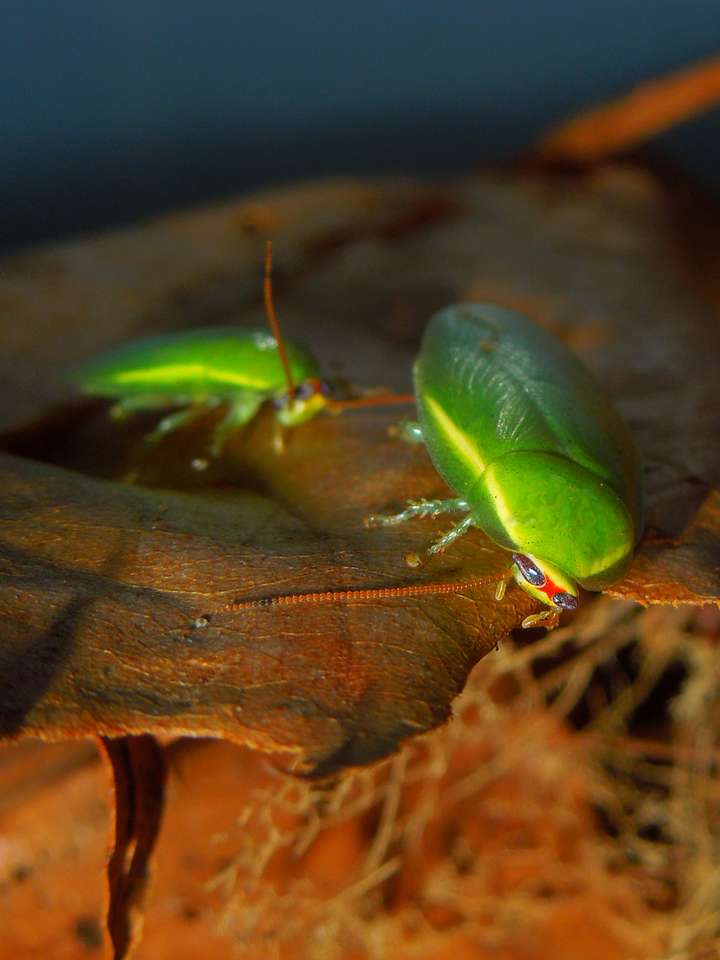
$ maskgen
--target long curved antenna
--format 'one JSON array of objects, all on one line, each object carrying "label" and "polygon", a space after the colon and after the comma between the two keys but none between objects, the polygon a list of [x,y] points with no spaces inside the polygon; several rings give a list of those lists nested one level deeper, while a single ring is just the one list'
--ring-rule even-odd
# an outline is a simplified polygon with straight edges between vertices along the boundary
[{"label": "long curved antenna", "polygon": [[328,405],[332,412],[339,412],[349,409],[355,409],[373,406],[386,406],[400,404],[411,404],[415,402],[415,397],[413,393],[405,394],[393,394],[391,393],[338,401],[332,399]]},{"label": "long curved antenna", "polygon": [[296,388],[293,378],[285,342],[274,309],[272,286],[272,264],[273,260],[272,247],[272,240],[267,240],[266,245],[265,266],[263,288],[265,309],[268,322],[278,347],[278,351],[285,375],[287,386],[288,397],[291,399],[295,396]]},{"label": "long curved antenna", "polygon": [[224,612],[237,612],[251,608],[344,602],[369,601],[380,599],[427,595],[456,593],[492,582],[508,579],[508,571],[503,571],[496,574],[449,583],[419,584],[394,587],[360,588],[279,595],[265,598],[241,600],[226,604],[220,609]]}]

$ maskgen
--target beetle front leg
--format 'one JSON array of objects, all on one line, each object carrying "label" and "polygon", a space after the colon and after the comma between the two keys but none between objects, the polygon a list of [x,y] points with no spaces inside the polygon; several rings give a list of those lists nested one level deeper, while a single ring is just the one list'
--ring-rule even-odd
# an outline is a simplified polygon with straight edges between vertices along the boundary
[{"label": "beetle front leg", "polygon": [[206,413],[210,407],[216,404],[212,402],[203,402],[174,412],[162,418],[152,431],[145,438],[145,442],[148,447],[154,446],[169,434],[188,425]]},{"label": "beetle front leg", "polygon": [[409,501],[405,509],[398,514],[388,515],[371,515],[365,518],[364,522],[367,527],[398,525],[417,518],[434,517],[444,513],[459,512],[466,512],[470,510],[468,502],[460,497],[455,499]]},{"label": "beetle front leg", "polygon": [[559,622],[559,613],[554,609],[546,609],[536,614],[530,615],[522,621],[521,626],[524,629],[529,629],[538,626],[542,626],[549,630],[558,626]]},{"label": "beetle front leg", "polygon": [[226,414],[214,429],[210,446],[210,452],[213,457],[219,457],[230,433],[249,422],[254,417],[265,398],[262,394],[247,394],[237,398],[231,402]]},{"label": "beetle front leg", "polygon": [[512,579],[512,575],[510,573],[509,575],[499,580],[496,588],[495,595],[495,599],[498,603],[502,601],[506,593],[508,582]]}]

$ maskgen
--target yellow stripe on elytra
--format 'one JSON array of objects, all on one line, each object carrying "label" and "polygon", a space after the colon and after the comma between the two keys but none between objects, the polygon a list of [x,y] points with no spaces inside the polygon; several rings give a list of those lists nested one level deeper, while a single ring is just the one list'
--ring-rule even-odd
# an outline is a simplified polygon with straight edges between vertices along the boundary
[{"label": "yellow stripe on elytra", "polygon": [[187,379],[212,379],[216,381],[259,390],[267,390],[269,385],[266,381],[250,377],[245,374],[237,374],[224,370],[217,370],[205,364],[191,363],[184,364],[174,364],[148,369],[130,370],[115,373],[113,380],[119,384],[128,384],[136,382],[154,382],[158,384],[170,384]]},{"label": "yellow stripe on elytra", "polygon": [[437,426],[442,432],[461,458],[479,477],[484,474],[486,486],[494,502],[496,511],[505,528],[516,543],[522,542],[521,532],[505,499],[502,492],[494,479],[492,469],[486,472],[487,465],[473,440],[457,426],[434,398],[426,394],[424,401]]},{"label": "yellow stripe on elytra", "polygon": [[467,466],[477,473],[478,478],[485,471],[486,465],[476,445],[467,434],[462,431],[453,421],[434,398],[426,394],[423,399],[438,427]]},{"label": "yellow stripe on elytra", "polygon": [[523,541],[521,528],[518,525],[513,514],[506,501],[502,491],[497,483],[492,468],[485,473],[485,485],[489,494],[493,501],[497,513],[505,529],[516,544],[521,544]]}]

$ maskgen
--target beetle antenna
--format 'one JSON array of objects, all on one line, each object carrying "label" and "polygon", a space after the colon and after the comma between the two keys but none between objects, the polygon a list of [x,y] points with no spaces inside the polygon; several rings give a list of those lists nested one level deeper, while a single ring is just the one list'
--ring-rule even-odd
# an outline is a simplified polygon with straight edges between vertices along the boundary
[{"label": "beetle antenna", "polygon": [[456,582],[421,584],[412,584],[394,587],[358,588],[291,594],[283,594],[265,598],[240,600],[226,604],[220,609],[224,612],[238,612],[251,608],[300,605],[307,604],[321,604],[364,601],[425,595],[448,594],[457,593],[489,583],[507,579],[507,570],[500,573],[479,577],[475,577]]},{"label": "beetle antenna", "polygon": [[399,404],[411,404],[415,402],[415,395],[411,393],[405,394],[397,394],[390,393],[357,398],[348,400],[331,401],[329,405],[332,412],[339,412],[343,410],[362,408],[372,406],[385,406]]},{"label": "beetle antenna", "polygon": [[273,335],[276,341],[281,362],[284,370],[289,398],[294,398],[296,388],[293,378],[285,342],[276,315],[273,302],[272,279],[273,249],[272,240],[266,240],[266,246],[264,280],[263,284],[264,302],[267,319]]}]

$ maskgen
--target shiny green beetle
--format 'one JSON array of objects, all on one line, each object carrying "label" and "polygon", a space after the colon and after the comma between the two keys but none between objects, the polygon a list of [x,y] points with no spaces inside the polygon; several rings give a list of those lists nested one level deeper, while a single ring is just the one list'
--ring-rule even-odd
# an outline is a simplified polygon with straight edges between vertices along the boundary
[{"label": "shiny green beetle", "polygon": [[292,379],[298,386],[290,396],[275,337],[263,330],[221,327],[196,330],[130,342],[92,360],[77,370],[73,376],[83,392],[116,399],[110,415],[121,419],[132,412],[181,407],[164,417],[146,439],[151,444],[221,404],[227,405],[227,411],[214,431],[210,452],[219,454],[229,433],[252,419],[264,401],[273,400],[276,404],[276,418],[282,425],[292,427],[316,415],[327,404],[326,387],[317,377],[317,366],[311,354],[298,343],[285,341]]},{"label": "shiny green beetle", "polygon": [[577,607],[578,585],[595,591],[619,581],[628,568],[642,529],[642,475],[633,438],[597,382],[565,346],[520,313],[494,305],[469,303],[448,307],[430,319],[414,369],[415,391],[420,423],[403,424],[402,433],[407,440],[424,441],[433,464],[457,497],[445,500],[412,502],[399,515],[368,517],[369,525],[388,525],[447,512],[464,513],[464,517],[428,551],[437,554],[473,526],[482,529],[495,543],[513,552],[512,576],[530,594],[551,608],[524,621],[526,627],[542,621],[556,622],[559,612]]},{"label": "shiny green beetle", "polygon": [[312,418],[330,403],[327,385],[319,379],[316,360],[304,346],[282,338],[274,312],[271,283],[272,249],[268,244],[265,266],[264,294],[267,316],[272,331],[231,327],[206,328],[142,339],[114,348],[79,367],[70,375],[73,382],[85,393],[115,399],[110,415],[120,419],[133,412],[177,408],[162,419],[146,439],[151,445],[169,433],[188,424],[214,407],[225,405],[228,410],[215,429],[211,445],[212,455],[218,455],[230,432],[250,421],[265,401],[271,400],[275,403],[277,421],[284,426],[292,427]]}]

